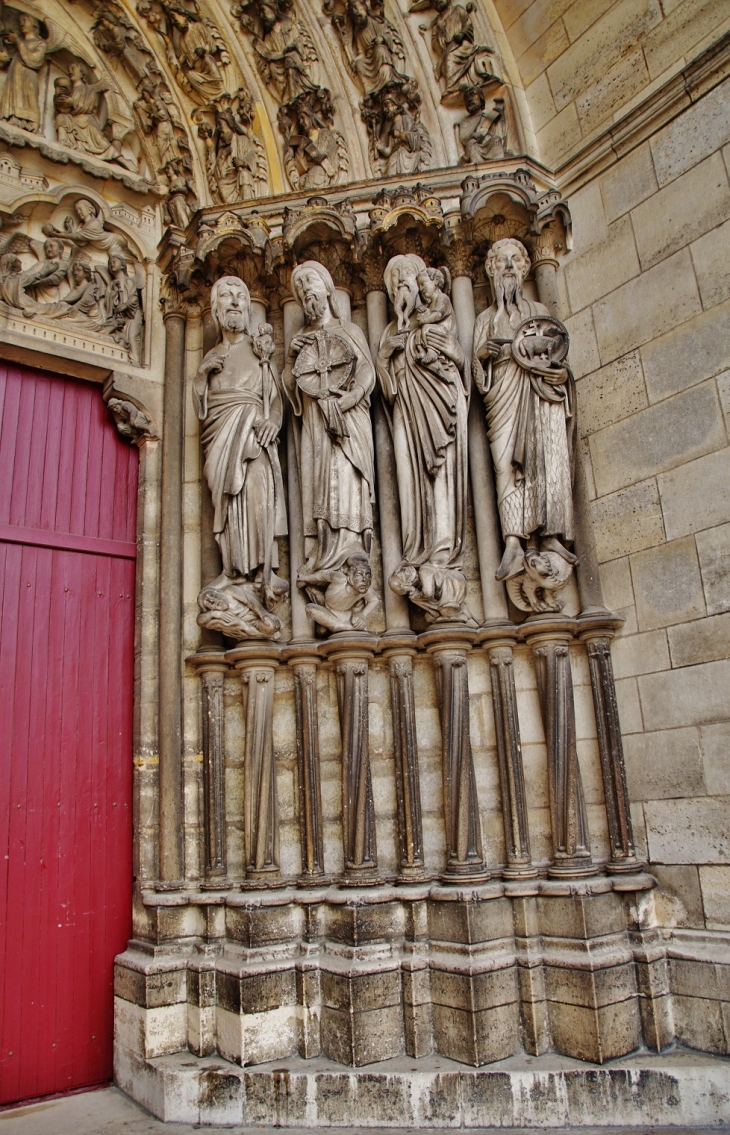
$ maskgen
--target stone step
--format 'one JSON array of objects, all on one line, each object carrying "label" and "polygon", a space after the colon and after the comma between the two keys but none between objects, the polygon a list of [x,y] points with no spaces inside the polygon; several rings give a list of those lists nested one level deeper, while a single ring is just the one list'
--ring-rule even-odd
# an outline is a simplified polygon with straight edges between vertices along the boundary
[{"label": "stone step", "polygon": [[199,1058],[186,1052],[146,1060],[118,1044],[115,1055],[116,1083],[160,1119],[170,1122],[225,1126],[296,1128],[422,1128],[580,1129],[583,1135],[591,1128],[730,1127],[730,1062],[724,1058],[677,1048],[660,1055],[642,1052],[600,1066],[552,1054],[534,1057],[519,1055],[476,1070],[436,1055],[415,1060],[404,1056],[352,1070],[325,1058],[294,1059],[243,1068],[217,1057]]}]

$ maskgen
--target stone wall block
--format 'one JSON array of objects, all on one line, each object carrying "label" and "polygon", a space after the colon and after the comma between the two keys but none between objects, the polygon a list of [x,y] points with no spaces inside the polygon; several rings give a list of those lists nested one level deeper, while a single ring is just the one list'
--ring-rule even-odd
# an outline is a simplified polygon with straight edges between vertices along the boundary
[{"label": "stone wall block", "polygon": [[584,253],[570,259],[565,270],[572,313],[576,312],[593,303],[640,273],[641,268],[637,254],[630,217],[625,217],[610,225],[604,242],[594,244]]},{"label": "stone wall block", "polygon": [[703,308],[707,310],[730,298],[730,264],[728,260],[730,253],[730,222],[726,221],[723,225],[706,234],[694,242],[690,247]]},{"label": "stone wall block", "polygon": [[730,477],[730,447],[725,447],[696,460],[688,462],[677,469],[658,476],[658,485],[667,536],[669,540],[685,534],[715,527],[730,520],[730,504],[726,490]]},{"label": "stone wall block", "polygon": [[556,1051],[580,1059],[592,1061],[599,1064],[630,1052],[639,1045],[641,1038],[641,1023],[637,1000],[633,998],[595,1009],[548,1001],[552,1039]]},{"label": "stone wall block", "polygon": [[632,559],[632,574],[636,597],[637,613],[640,629],[645,630],[693,620],[705,615],[706,611],[694,539],[690,536],[637,554]]},{"label": "stone wall block", "polygon": [[695,166],[714,151],[730,140],[730,117],[727,112],[730,101],[730,82],[726,81],[715,88],[656,134],[650,141],[650,145],[658,182],[661,187]]},{"label": "stone wall block", "polygon": [[709,232],[726,220],[730,214],[730,194],[725,166],[720,153],[716,153],[692,168],[642,203],[631,213],[642,270],[647,269],[685,245]]},{"label": "stone wall block", "polygon": [[603,429],[590,437],[590,448],[597,491],[600,497],[629,484],[666,471],[726,445],[726,435],[715,384],[708,381],[642,411],[626,420]]},{"label": "stone wall block", "polygon": [[591,515],[596,536],[596,548],[599,562],[602,563],[653,547],[665,541],[665,528],[658,489],[655,479],[649,479],[593,501],[591,507]]},{"label": "stone wall block", "polygon": [[730,524],[725,524],[697,534],[696,542],[703,585],[707,606],[707,615],[713,615],[730,610]]},{"label": "stone wall block", "polygon": [[683,249],[620,287],[596,303],[594,307],[594,322],[601,360],[605,364],[675,327],[699,312],[702,307],[689,250]]},{"label": "stone wall block", "polygon": [[473,1066],[478,1066],[511,1056],[520,1049],[520,1023],[518,1002],[474,1012],[433,1004],[434,1039],[436,1050],[439,1054]]},{"label": "stone wall block", "polygon": [[641,356],[649,401],[655,402],[720,373],[730,366],[730,303],[725,303],[717,309],[701,313],[641,347]]},{"label": "stone wall block", "polygon": [[647,142],[632,151],[601,177],[599,182],[606,218],[610,223],[656,193],[658,186],[649,143]]}]

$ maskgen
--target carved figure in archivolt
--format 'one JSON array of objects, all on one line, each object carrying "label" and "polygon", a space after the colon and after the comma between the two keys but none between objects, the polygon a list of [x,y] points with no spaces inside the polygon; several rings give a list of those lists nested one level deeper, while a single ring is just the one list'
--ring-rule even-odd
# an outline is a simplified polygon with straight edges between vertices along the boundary
[{"label": "carved figure in archivolt", "polygon": [[334,630],[334,623],[351,625],[364,608],[356,609],[358,601],[368,594],[368,588],[360,590],[362,580],[357,565],[347,561],[368,561],[372,539],[374,487],[374,454],[368,401],[376,379],[367,340],[358,326],[342,320],[331,275],[319,262],[307,261],[292,270],[292,287],[304,310],[307,325],[291,342],[285,384],[294,412],[301,420],[300,465],[306,563],[299,577],[313,604],[330,612],[331,621],[311,615],[321,625]]},{"label": "carved figure in archivolt", "polygon": [[396,316],[382,334],[377,361],[377,372],[385,399],[390,406],[401,515],[403,560],[388,582],[395,592],[405,594],[427,612],[428,618],[465,619],[466,585],[463,570],[467,491],[467,419],[470,370],[456,335],[456,319],[447,293],[448,272],[427,268],[423,260],[412,253],[393,257],[385,269],[385,282]]},{"label": "carved figure in archivolt", "polygon": [[223,572],[200,593],[198,624],[220,630],[234,639],[278,637],[281,623],[274,613],[289,587],[276,573],[278,562],[277,537],[287,534],[283,485],[277,449],[283,409],[278,377],[271,361],[273,342],[268,326],[253,339],[250,333],[250,296],[244,281],[230,275],[216,281],[211,292],[211,312],[221,332],[221,342],[204,356],[193,384],[194,405],[202,425],[201,439],[205,455],[204,473],[212,496],[214,511],[214,532],[222,557]]},{"label": "carved figure in archivolt", "polygon": [[206,146],[206,170],[210,189],[215,201],[220,204],[232,204],[265,194],[267,185],[267,170],[263,144],[253,130],[254,104],[252,96],[242,87],[233,94],[224,94],[207,106],[193,111],[192,118],[198,125],[198,133]]},{"label": "carved figure in archivolt", "polygon": [[550,316],[546,307],[524,296],[523,283],[531,264],[526,250],[518,240],[510,238],[497,241],[489,251],[485,268],[494,288],[495,301],[475,322],[473,374],[485,401],[505,552],[496,575],[505,580],[517,605],[529,611],[560,610],[564,603],[554,594],[564,586],[576,558],[566,545],[573,540],[572,472],[575,393],[573,377],[567,364],[568,336],[562,323]]},{"label": "carved figure in archivolt", "polygon": [[202,16],[197,0],[139,0],[137,10],[159,34],[164,42],[167,60],[181,88],[197,103],[203,103],[221,94],[225,86],[223,68],[231,62],[222,34],[210,18]]},{"label": "carved figure in archivolt", "polygon": [[105,95],[110,85],[104,80],[92,81],[87,70],[79,61],[69,63],[68,75],[56,78],[54,85],[54,102],[55,122],[58,140],[69,148],[91,154],[105,161],[116,162],[133,171],[137,171],[137,161],[122,155],[122,142],[119,138],[110,140],[104,132],[108,118]]},{"label": "carved figure in archivolt", "polygon": [[464,151],[459,164],[479,163],[483,161],[502,159],[508,152],[508,134],[504,98],[493,98],[488,108],[483,91],[479,88],[471,88],[464,92],[464,99],[467,115],[459,122],[458,135]]},{"label": "carved figure in archivolt", "polygon": [[453,0],[414,0],[409,9],[410,13],[435,9],[437,14],[429,28],[433,53],[436,57],[435,75],[442,88],[442,101],[446,101],[468,89],[478,88],[503,82],[495,73],[494,53],[490,47],[475,43],[475,33],[473,19],[474,3],[469,3],[465,6]]}]

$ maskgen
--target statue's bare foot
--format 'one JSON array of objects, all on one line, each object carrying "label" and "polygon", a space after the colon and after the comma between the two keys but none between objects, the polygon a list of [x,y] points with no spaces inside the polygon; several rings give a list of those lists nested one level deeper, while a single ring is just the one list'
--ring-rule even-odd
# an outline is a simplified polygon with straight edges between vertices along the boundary
[{"label": "statue's bare foot", "polygon": [[560,556],[570,564],[575,565],[578,563],[578,558],[571,552],[554,536],[548,536],[542,538],[541,545],[541,551],[553,551]]},{"label": "statue's bare foot", "polygon": [[521,544],[518,538],[514,536],[507,536],[505,551],[495,577],[499,581],[506,580],[522,571],[524,566],[524,552]]}]

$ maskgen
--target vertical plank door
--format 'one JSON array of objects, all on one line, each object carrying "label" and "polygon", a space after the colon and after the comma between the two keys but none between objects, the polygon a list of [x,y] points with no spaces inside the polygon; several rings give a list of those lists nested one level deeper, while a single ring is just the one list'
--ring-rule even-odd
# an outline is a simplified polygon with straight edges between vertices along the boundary
[{"label": "vertical plank door", "polygon": [[113,1005],[113,957],[124,948],[131,929],[132,851],[132,726],[137,450],[121,440],[107,413],[98,386],[0,362],[0,1105],[75,1089],[109,1080],[112,1074]]}]

